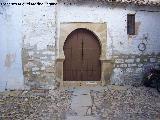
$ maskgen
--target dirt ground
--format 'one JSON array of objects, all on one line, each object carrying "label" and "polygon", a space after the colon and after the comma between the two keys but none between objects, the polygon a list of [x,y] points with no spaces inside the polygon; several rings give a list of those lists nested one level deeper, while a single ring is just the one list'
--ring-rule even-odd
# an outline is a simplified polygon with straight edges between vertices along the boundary
[{"label": "dirt ground", "polygon": [[0,120],[160,120],[160,94],[153,88],[140,87],[122,86],[114,86],[110,85],[105,87],[85,88],[64,89],[50,90],[45,90],[41,89],[37,90],[21,91],[6,91],[0,93]]}]

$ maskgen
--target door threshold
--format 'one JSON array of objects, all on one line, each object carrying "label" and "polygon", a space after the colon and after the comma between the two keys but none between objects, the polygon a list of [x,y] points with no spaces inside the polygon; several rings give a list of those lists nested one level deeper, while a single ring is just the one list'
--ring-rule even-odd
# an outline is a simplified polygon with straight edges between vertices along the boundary
[{"label": "door threshold", "polygon": [[101,86],[101,81],[63,81],[63,84],[62,82],[61,87],[71,88],[76,87],[90,87]]}]

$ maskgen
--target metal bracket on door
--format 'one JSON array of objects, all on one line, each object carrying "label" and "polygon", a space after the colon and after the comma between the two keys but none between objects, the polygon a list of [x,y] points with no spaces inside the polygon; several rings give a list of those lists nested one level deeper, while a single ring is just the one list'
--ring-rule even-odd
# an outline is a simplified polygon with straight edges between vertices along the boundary
[{"label": "metal bracket on door", "polygon": [[83,53],[84,55],[83,46],[84,46],[83,39],[82,40],[82,61],[83,59]]}]

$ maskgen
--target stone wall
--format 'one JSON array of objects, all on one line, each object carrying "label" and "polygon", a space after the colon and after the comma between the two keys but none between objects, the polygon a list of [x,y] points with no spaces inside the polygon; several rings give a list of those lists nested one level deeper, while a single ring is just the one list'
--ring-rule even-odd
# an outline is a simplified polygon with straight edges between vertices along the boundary
[{"label": "stone wall", "polygon": [[[23,31],[22,35],[23,33],[22,59],[24,74],[25,80],[25,84],[33,88],[41,87],[44,88],[48,88],[54,85],[55,79],[54,73],[55,71],[54,67],[55,63],[55,52],[56,22],[56,16],[55,5],[44,4],[39,6],[37,5],[31,6],[27,6],[27,5],[23,7]],[[37,0],[37,2],[41,2],[43,3],[48,2],[52,2],[50,1],[41,1]],[[54,2],[56,3],[56,1],[51,1]]]},{"label": "stone wall", "polygon": [[157,65],[160,65],[160,54],[153,54],[155,53],[148,55],[142,55],[144,54],[138,55],[132,54],[128,55],[124,55],[124,54],[113,56],[115,59],[114,69],[113,71],[111,84],[126,85],[133,85],[137,86],[141,85],[141,80],[142,82],[144,74],[146,71],[146,66],[150,67],[154,66],[155,67],[160,67]]}]

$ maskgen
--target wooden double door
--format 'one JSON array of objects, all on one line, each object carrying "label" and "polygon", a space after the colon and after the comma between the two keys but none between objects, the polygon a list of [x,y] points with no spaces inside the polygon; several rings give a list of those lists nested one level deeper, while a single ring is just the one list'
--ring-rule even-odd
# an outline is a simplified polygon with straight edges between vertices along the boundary
[{"label": "wooden double door", "polygon": [[101,51],[99,42],[97,38],[93,33],[88,30],[84,29],[80,28],[82,29],[77,29],[72,32],[67,38],[66,40],[63,48],[64,50],[65,59],[63,65],[63,77],[64,81],[99,81],[101,77],[101,63],[99,59],[100,57]]}]

